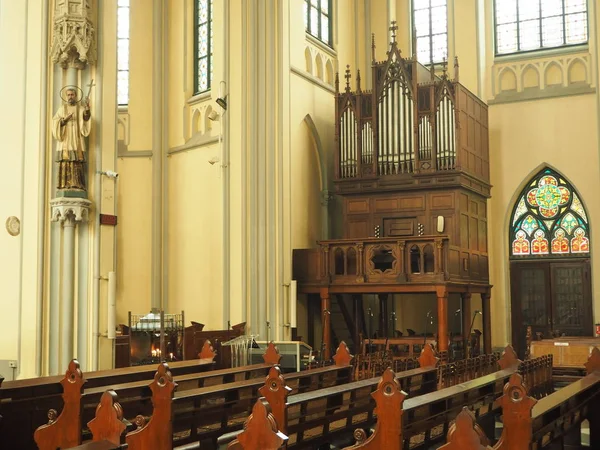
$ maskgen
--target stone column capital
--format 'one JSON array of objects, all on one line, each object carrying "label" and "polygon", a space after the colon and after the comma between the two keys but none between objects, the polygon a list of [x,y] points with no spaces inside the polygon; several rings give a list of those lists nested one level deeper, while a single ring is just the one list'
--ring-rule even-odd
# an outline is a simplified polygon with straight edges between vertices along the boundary
[{"label": "stone column capital", "polygon": [[91,206],[91,201],[83,198],[55,198],[50,201],[51,209],[51,221],[65,223],[65,221],[82,222],[86,222],[89,217],[89,210]]}]

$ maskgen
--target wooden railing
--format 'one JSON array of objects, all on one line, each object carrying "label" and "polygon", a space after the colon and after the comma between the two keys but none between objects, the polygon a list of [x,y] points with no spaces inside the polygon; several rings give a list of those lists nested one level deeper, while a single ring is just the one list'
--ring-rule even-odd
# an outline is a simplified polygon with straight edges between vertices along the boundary
[{"label": "wooden railing", "polygon": [[442,282],[449,279],[447,258],[448,252],[448,236],[422,236],[407,239],[387,238],[345,239],[325,241],[319,241],[319,249],[308,249],[294,250],[294,278],[300,282],[322,284],[390,283],[407,282]]}]

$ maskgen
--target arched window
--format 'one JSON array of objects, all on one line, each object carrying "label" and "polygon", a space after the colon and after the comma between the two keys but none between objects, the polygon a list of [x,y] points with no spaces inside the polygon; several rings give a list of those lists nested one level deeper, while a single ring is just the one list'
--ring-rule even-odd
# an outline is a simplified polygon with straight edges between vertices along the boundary
[{"label": "arched window", "polygon": [[332,47],[332,32],[331,19],[332,21],[331,11],[332,7],[331,0],[304,0],[304,17],[306,32],[328,45]]},{"label": "arched window", "polygon": [[212,82],[212,67],[213,45],[213,32],[212,28],[213,22],[213,0],[195,0],[195,12],[194,16],[195,24],[195,36],[194,47],[195,51],[194,86],[194,90],[195,94],[210,90]]},{"label": "arched window", "polygon": [[510,226],[510,258],[517,259],[539,257],[589,256],[590,242],[588,218],[580,197],[571,185],[558,173],[550,169],[544,169],[529,182],[519,196],[513,211]]},{"label": "arched window", "polygon": [[440,63],[448,58],[447,0],[413,0],[412,5],[413,23],[416,31],[417,47],[417,58],[420,63],[426,65]]}]

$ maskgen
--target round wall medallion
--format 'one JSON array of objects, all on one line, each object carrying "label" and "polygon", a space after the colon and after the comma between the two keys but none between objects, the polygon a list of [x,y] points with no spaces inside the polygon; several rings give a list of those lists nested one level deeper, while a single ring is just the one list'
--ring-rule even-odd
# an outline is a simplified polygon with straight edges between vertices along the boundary
[{"label": "round wall medallion", "polygon": [[15,236],[19,235],[20,231],[20,221],[17,217],[13,216],[10,217],[6,219],[6,228],[9,234],[13,236]]}]

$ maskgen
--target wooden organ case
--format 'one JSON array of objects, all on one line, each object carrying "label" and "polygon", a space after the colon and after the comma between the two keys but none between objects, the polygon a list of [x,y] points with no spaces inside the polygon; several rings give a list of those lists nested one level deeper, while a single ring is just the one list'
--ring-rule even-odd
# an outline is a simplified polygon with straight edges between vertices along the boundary
[{"label": "wooden organ case", "polygon": [[[417,62],[415,48],[412,58],[403,58],[393,35],[386,61],[376,61],[373,41],[372,90],[361,90],[360,72],[356,78],[356,91],[350,89],[350,68],[345,69],[345,90],[339,91],[339,76],[336,76],[335,192],[343,198],[344,239],[319,241],[317,249],[294,250],[293,272],[300,292],[320,295],[325,353],[331,344],[331,300],[354,293],[355,305],[341,305],[345,319],[362,309],[360,295],[369,293],[386,294],[408,292],[435,292],[437,296],[437,324],[438,349],[443,352],[448,350],[448,322],[447,299],[449,293],[456,292],[468,300],[473,293],[481,295],[484,333],[484,351],[491,352],[490,293],[487,242],[487,200],[490,196],[487,106],[458,81],[459,66],[455,60],[455,79],[449,79],[445,64],[439,77]],[[355,344],[367,327],[355,316],[355,323],[346,320]],[[462,329],[468,330],[472,312],[462,307]],[[390,336],[385,317],[380,322],[380,335]],[[380,316],[388,314],[383,301],[380,307]]]}]

